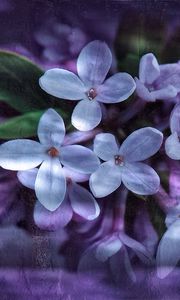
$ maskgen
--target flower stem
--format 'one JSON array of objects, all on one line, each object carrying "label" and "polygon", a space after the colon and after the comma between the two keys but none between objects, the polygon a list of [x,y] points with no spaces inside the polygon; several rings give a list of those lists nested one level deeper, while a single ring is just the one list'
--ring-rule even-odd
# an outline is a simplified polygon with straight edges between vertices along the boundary
[{"label": "flower stem", "polygon": [[154,196],[158,204],[162,210],[166,213],[168,212],[169,208],[170,208],[176,205],[177,203],[177,201],[169,196],[167,192],[164,190],[162,186],[160,186],[159,190]]},{"label": "flower stem", "polygon": [[128,191],[125,187],[122,187],[118,189],[116,193],[116,199],[114,209],[114,217],[113,230],[116,231],[124,231],[125,223],[125,219],[126,203],[127,199]]}]

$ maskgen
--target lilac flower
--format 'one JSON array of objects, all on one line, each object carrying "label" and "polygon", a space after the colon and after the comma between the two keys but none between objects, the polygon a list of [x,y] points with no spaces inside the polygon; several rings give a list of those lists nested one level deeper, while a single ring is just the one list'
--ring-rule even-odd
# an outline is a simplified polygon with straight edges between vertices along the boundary
[{"label": "lilac flower", "polygon": [[129,190],[135,193],[143,195],[148,195],[156,193],[158,191],[160,182],[159,177],[155,171],[149,166],[139,161],[142,161],[148,158],[157,152],[162,144],[163,136],[161,132],[151,127],[147,127],[135,131],[127,138],[119,148],[113,135],[108,133],[102,133],[97,135],[94,141],[94,152],[104,161],[94,173],[90,177],[90,188],[95,197],[103,197],[108,195],[114,191],[120,186],[122,181]]},{"label": "lilac flower", "polygon": [[68,60],[76,57],[81,49],[85,45],[87,38],[85,34],[82,30],[77,27],[72,27],[66,24],[59,23],[53,21],[55,20],[51,20],[47,23],[43,24],[43,27],[39,31],[35,33],[35,38],[40,45],[44,48],[42,54],[43,58],[50,61],[51,63],[58,62],[63,63]]},{"label": "lilac flower", "polygon": [[[42,229],[47,230],[56,230],[61,227],[65,227],[71,220],[73,215],[73,212],[87,220],[92,220],[98,217],[100,210],[98,204],[90,192],[83,187],[76,183],[86,182],[89,178],[89,175],[78,173],[74,171],[64,167],[63,170],[64,176],[66,177],[67,185],[66,195],[64,200],[58,208],[53,212],[48,210],[37,200],[34,211],[34,220],[37,226]],[[20,182],[25,186],[32,189],[35,189],[35,185],[36,179],[38,172],[38,168],[25,171],[19,171],[17,175]]]},{"label": "lilac flower", "polygon": [[77,62],[77,69],[79,77],[73,73],[66,70],[56,68],[48,70],[40,79],[40,85],[43,90],[50,94],[59,98],[70,100],[81,100],[74,109],[72,116],[72,123],[78,130],[87,131],[93,129],[100,123],[102,116],[101,103],[117,103],[125,100],[135,91],[135,83],[132,77],[126,73],[117,73],[105,81],[104,81],[112,62],[112,55],[107,45],[100,41],[93,41],[84,47],[80,53]]},{"label": "lilac flower", "polygon": [[180,254],[179,250],[180,246],[180,199],[179,201],[180,177],[179,168],[173,165],[170,175],[169,180],[169,185],[170,197],[177,203],[173,206],[168,208],[167,211],[165,222],[167,229],[162,237],[158,246],[156,259],[157,261],[157,273],[159,278],[164,278],[170,274],[174,270],[176,265],[180,259]]},{"label": "lilac flower", "polygon": [[37,133],[40,142],[38,142],[26,139],[19,139],[12,141],[8,141],[0,146],[0,164],[3,168],[13,170],[26,170],[31,169],[41,164],[40,168],[39,168],[35,183],[35,191],[38,199],[48,210],[52,211],[57,209],[64,199],[66,192],[66,182],[61,163],[73,170],[76,170],[85,174],[89,174],[95,171],[99,165],[99,161],[95,154],[89,149],[79,145],[62,146],[65,134],[65,129],[63,119],[53,109],[49,109],[44,113],[39,122]]},{"label": "lilac flower", "polygon": [[134,253],[142,262],[148,264],[152,263],[152,259],[151,255],[148,251],[142,244],[126,235],[125,233],[121,232],[115,232],[112,234],[107,236],[95,243],[86,250],[81,259],[79,265],[79,271],[83,271],[87,270],[89,265],[93,266],[94,265],[98,264],[98,262],[105,263],[109,265],[111,273],[115,280],[116,280],[118,276],[121,277],[122,271],[125,271],[130,279],[135,282],[136,281],[136,277],[131,264],[131,259],[127,250],[127,248],[131,249]]},{"label": "lilac flower", "polygon": [[173,159],[178,160],[180,159],[180,144],[179,140],[180,134],[180,104],[178,103],[173,110],[170,117],[170,124],[171,134],[166,140],[165,145],[165,149],[166,153],[169,157]]},{"label": "lilac flower", "polygon": [[157,263],[157,271],[158,277],[159,277],[163,279],[164,278],[171,273],[180,259],[180,209],[180,205],[178,205],[173,208],[169,209],[169,211],[166,218],[166,222],[167,230],[162,237],[158,246],[156,259]]},{"label": "lilac flower", "polygon": [[[175,97],[180,90],[180,84],[177,83],[179,77],[180,77],[180,65],[176,64],[159,65],[157,59],[152,53],[148,53],[143,56],[140,61],[139,72],[139,79],[135,78],[136,84],[136,92],[138,96],[144,100],[149,102],[153,102],[158,99],[162,100],[166,100]],[[179,71],[177,72],[178,67]]]}]

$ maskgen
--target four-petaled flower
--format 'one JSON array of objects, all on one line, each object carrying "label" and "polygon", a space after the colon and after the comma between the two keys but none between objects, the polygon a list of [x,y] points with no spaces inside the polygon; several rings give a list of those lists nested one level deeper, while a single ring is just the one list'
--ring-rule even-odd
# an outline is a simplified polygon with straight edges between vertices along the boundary
[{"label": "four-petaled flower", "polygon": [[0,146],[0,164],[3,168],[11,170],[26,170],[34,168],[41,165],[38,171],[35,183],[35,192],[38,199],[44,207],[51,211],[53,211],[57,209],[64,199],[66,192],[66,179],[62,169],[62,165],[85,174],[90,174],[96,170],[99,165],[99,161],[96,155],[88,148],[78,145],[72,145],[64,146],[62,145],[65,134],[65,128],[63,120],[59,114],[54,109],[48,109],[42,116],[40,119],[37,132],[38,136],[40,142],[26,139],[19,139],[6,142]]},{"label": "four-petaled flower", "polygon": [[[121,278],[122,270],[125,271],[130,279],[135,282],[136,280],[136,276],[134,271],[132,267],[131,260],[133,256],[137,256],[142,262],[149,265],[153,263],[153,260],[151,254],[145,246],[127,235],[123,232],[115,232],[108,235],[99,240],[89,247],[83,254],[79,264],[79,270],[86,271],[90,263],[91,268],[99,262],[108,264],[113,278],[118,282],[118,277]],[[128,250],[131,250],[131,253],[129,254]]]},{"label": "four-petaled flower", "polygon": [[[34,210],[34,220],[37,226],[42,229],[47,230],[56,230],[61,227],[65,227],[71,220],[74,213],[83,218],[87,220],[92,220],[98,217],[100,212],[100,209],[95,199],[90,192],[78,183],[84,182],[89,180],[89,175],[76,172],[63,166],[63,173],[66,178],[67,186],[66,195],[63,201],[59,207],[53,212],[48,210],[38,201],[36,202]],[[35,185],[36,179],[39,169],[35,168],[30,170],[24,171],[19,171],[17,175],[20,182],[25,186],[32,189],[35,189]],[[48,202],[48,198],[46,201]]]},{"label": "four-petaled flower", "polygon": [[98,41],[93,41],[84,47],[80,53],[77,62],[77,70],[79,77],[73,73],[63,69],[54,68],[47,71],[45,73],[40,79],[40,85],[43,90],[50,94],[59,98],[70,100],[81,100],[76,106],[73,112],[71,120],[73,125],[79,130],[86,131],[93,129],[100,123],[102,116],[101,103],[117,103],[125,100],[135,91],[135,83],[132,77],[126,73],[118,73],[109,78],[104,83],[104,81],[112,63],[112,55],[110,50],[104,42]]},{"label": "four-petaled flower", "polygon": [[108,133],[103,133],[96,135],[94,142],[94,152],[104,161],[94,173],[90,177],[90,188],[95,197],[103,197],[108,195],[114,191],[120,186],[122,181],[127,188],[128,189],[133,192],[142,195],[148,195],[156,193],[158,191],[160,182],[159,177],[155,171],[149,166],[141,162],[156,153],[159,149],[163,140],[163,134],[155,128],[147,127],[135,131],[127,137],[120,147],[118,146],[114,136]]},{"label": "four-petaled flower", "polygon": [[[148,53],[143,56],[140,61],[139,72],[139,79],[135,77],[136,85],[136,92],[139,97],[144,100],[149,102],[153,102],[158,99],[162,100],[166,100],[175,97],[180,90],[180,84],[177,84],[177,77],[179,77],[180,71],[180,65],[176,64],[173,64],[173,68],[171,65],[159,65],[157,59],[152,53]],[[179,74],[173,71],[178,68],[179,70]]]}]

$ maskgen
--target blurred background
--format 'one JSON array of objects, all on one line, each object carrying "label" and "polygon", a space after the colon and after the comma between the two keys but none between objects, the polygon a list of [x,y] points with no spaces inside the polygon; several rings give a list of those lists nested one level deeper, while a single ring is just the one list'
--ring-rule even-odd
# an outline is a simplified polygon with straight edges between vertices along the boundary
[{"label": "blurred background", "polygon": [[[89,41],[97,39],[107,42],[113,53],[113,63],[111,71],[125,71],[134,76],[138,76],[139,61],[142,55],[148,52],[153,52],[160,63],[171,63],[179,61],[180,45],[180,0],[129,0],[125,1],[121,0],[93,0],[89,1],[81,0],[0,0],[0,46],[1,50],[13,51],[29,58],[45,70],[54,67],[60,67],[76,71],[76,60],[80,51]],[[26,189],[22,188],[13,172],[0,171],[0,296],[0,300],[39,299],[65,300],[98,299],[179,299],[180,288],[177,284],[177,279],[180,275],[178,270],[162,282],[155,277],[154,270],[148,270],[145,277],[144,269],[137,269],[138,279],[136,285],[122,279],[121,285],[115,287],[112,283],[110,277],[105,277],[104,273],[93,275],[81,275],[77,278],[76,270],[78,255],[87,246],[83,244],[83,238],[75,234],[73,225],[67,230],[62,229],[55,232],[43,232],[32,223],[32,209],[35,201],[33,193]],[[1,103],[1,109],[0,116],[2,120],[18,113],[14,110]],[[129,214],[132,215],[133,207],[129,206]],[[70,240],[68,247],[63,246]],[[139,201],[137,206],[142,208]],[[77,237],[77,243],[73,242]]]}]

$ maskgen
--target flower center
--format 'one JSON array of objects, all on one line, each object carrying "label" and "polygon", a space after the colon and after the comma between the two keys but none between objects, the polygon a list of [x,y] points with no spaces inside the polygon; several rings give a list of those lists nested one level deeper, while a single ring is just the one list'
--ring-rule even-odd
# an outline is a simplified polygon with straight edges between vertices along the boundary
[{"label": "flower center", "polygon": [[87,93],[87,95],[89,99],[89,100],[93,100],[97,95],[97,93],[95,89],[93,88],[91,88]]},{"label": "flower center", "polygon": [[55,147],[51,147],[48,151],[48,155],[52,156],[50,157],[55,157],[59,156],[59,152]]},{"label": "flower center", "polygon": [[124,157],[120,155],[115,155],[114,157],[115,165],[123,166],[124,164]]}]

